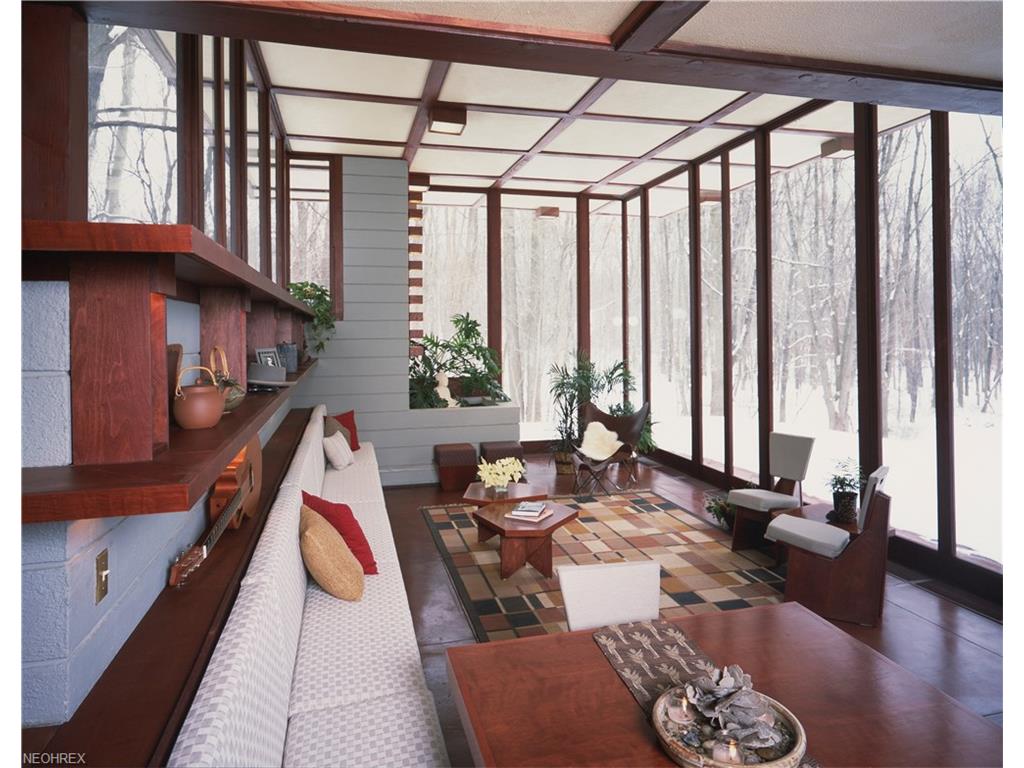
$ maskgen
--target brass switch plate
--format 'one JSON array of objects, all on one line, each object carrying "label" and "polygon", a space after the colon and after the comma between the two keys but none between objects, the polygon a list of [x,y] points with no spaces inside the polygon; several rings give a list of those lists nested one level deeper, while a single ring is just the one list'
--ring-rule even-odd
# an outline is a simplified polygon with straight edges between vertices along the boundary
[{"label": "brass switch plate", "polygon": [[108,592],[109,578],[109,565],[108,550],[106,548],[96,556],[96,575],[95,598],[96,605],[106,597]]}]

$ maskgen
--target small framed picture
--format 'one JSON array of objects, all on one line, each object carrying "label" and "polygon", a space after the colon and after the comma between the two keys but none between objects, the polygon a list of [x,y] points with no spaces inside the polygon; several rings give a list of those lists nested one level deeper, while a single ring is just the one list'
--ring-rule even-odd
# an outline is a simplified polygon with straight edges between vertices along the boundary
[{"label": "small framed picture", "polygon": [[264,365],[282,367],[282,363],[280,357],[276,348],[257,348],[255,351],[257,363],[258,362]]}]

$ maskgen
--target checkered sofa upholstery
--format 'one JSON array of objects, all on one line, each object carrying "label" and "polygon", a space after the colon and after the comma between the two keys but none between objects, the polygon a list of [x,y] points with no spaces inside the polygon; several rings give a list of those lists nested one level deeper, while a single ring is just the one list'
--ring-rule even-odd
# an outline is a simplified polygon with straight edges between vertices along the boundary
[{"label": "checkered sofa upholstery", "polygon": [[[327,467],[322,448],[324,406],[316,407],[277,496],[230,615],[169,760],[171,768],[198,766],[332,766],[440,766],[449,764],[433,700],[426,686],[406,594],[385,506],[373,445],[363,442],[353,465],[341,471]],[[353,603],[331,598],[307,577],[298,544],[298,524],[302,490],[351,505],[373,549],[380,574],[367,577],[363,599]]]}]

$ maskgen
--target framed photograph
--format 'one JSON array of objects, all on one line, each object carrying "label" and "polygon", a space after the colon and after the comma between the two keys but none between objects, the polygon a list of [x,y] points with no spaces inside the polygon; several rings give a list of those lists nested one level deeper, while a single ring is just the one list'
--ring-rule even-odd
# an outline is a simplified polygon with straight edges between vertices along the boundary
[{"label": "framed photograph", "polygon": [[255,351],[257,362],[269,366],[284,367],[276,348],[257,348]]}]

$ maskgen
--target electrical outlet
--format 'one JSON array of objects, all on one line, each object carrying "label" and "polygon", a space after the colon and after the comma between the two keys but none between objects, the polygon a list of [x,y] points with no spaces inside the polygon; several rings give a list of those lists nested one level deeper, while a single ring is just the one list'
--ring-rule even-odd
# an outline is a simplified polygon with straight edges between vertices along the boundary
[{"label": "electrical outlet", "polygon": [[96,575],[95,598],[96,605],[102,601],[108,593],[109,577],[110,572],[109,567],[108,550],[106,548],[96,556],[96,564],[95,569]]}]

